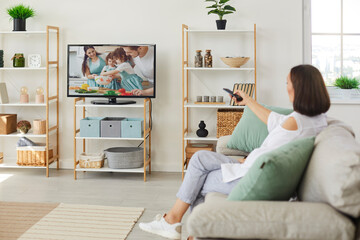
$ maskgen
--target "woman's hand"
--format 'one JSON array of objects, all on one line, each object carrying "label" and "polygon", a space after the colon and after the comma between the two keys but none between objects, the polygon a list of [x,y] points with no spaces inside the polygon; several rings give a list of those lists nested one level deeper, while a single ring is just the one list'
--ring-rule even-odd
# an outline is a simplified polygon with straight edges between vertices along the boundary
[{"label": "woman's hand", "polygon": [[89,79],[93,79],[98,75],[96,74],[91,74],[86,77]]},{"label": "woman's hand", "polygon": [[240,90],[238,90],[233,94],[235,94],[242,97],[243,99],[242,101],[238,102],[234,96],[233,98],[230,94],[230,97],[234,100],[236,104],[243,105],[247,105],[248,101],[250,97],[244,92]]}]

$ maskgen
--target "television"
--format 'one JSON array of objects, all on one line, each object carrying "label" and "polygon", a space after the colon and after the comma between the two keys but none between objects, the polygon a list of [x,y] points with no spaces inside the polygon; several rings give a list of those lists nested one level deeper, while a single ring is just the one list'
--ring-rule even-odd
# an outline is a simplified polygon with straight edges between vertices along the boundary
[{"label": "television", "polygon": [[121,44],[117,45],[109,44],[70,44],[68,47],[67,72],[67,97],[107,98],[107,100],[96,100],[91,102],[95,104],[124,104],[135,103],[135,101],[116,99],[123,98],[155,98],[156,80],[156,44]]}]

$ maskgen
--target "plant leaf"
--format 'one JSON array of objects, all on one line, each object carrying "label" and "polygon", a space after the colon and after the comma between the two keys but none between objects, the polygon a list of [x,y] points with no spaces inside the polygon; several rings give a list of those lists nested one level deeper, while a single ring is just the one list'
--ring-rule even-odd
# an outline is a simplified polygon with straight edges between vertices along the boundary
[{"label": "plant leaf", "polygon": [[208,12],[208,16],[210,14],[218,14],[219,16],[219,12],[216,8],[215,10],[212,10]]},{"label": "plant leaf", "polygon": [[217,5],[215,4],[207,7],[205,8],[217,8]]},{"label": "plant leaf", "polygon": [[224,10],[236,11],[237,10],[233,7],[229,5],[225,5],[227,6],[224,6]]},{"label": "plant leaf", "polygon": [[229,1],[230,0],[220,0],[219,4],[223,4]]},{"label": "plant leaf", "polygon": [[216,0],[205,0],[205,2],[215,2],[216,4]]},{"label": "plant leaf", "polygon": [[222,13],[224,14],[223,15],[235,13],[231,11],[226,11]]}]

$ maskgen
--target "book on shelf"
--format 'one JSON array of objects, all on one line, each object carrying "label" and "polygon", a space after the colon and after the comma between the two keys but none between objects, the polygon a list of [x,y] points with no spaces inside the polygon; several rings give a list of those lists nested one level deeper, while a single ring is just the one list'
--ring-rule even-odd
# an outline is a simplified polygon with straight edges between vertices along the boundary
[{"label": "book on shelf", "polygon": [[[253,83],[235,83],[233,89],[233,93],[234,93],[239,90],[243,91],[244,92],[252,98],[255,90],[255,84]],[[232,106],[240,106],[240,104],[236,103],[232,98],[230,104]]]}]

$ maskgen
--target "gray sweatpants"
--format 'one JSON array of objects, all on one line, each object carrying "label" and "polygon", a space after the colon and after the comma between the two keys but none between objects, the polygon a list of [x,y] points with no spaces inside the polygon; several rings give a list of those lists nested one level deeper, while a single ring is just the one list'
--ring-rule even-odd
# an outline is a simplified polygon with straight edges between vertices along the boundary
[{"label": "gray sweatpants", "polygon": [[202,203],[206,194],[210,192],[216,192],[228,195],[240,179],[235,180],[227,183],[224,183],[222,179],[221,164],[226,163],[240,163],[236,160],[221,154],[215,152],[207,151],[202,150],[195,153],[190,160],[184,180],[176,196],[182,201],[191,205],[191,209],[200,203]]}]

